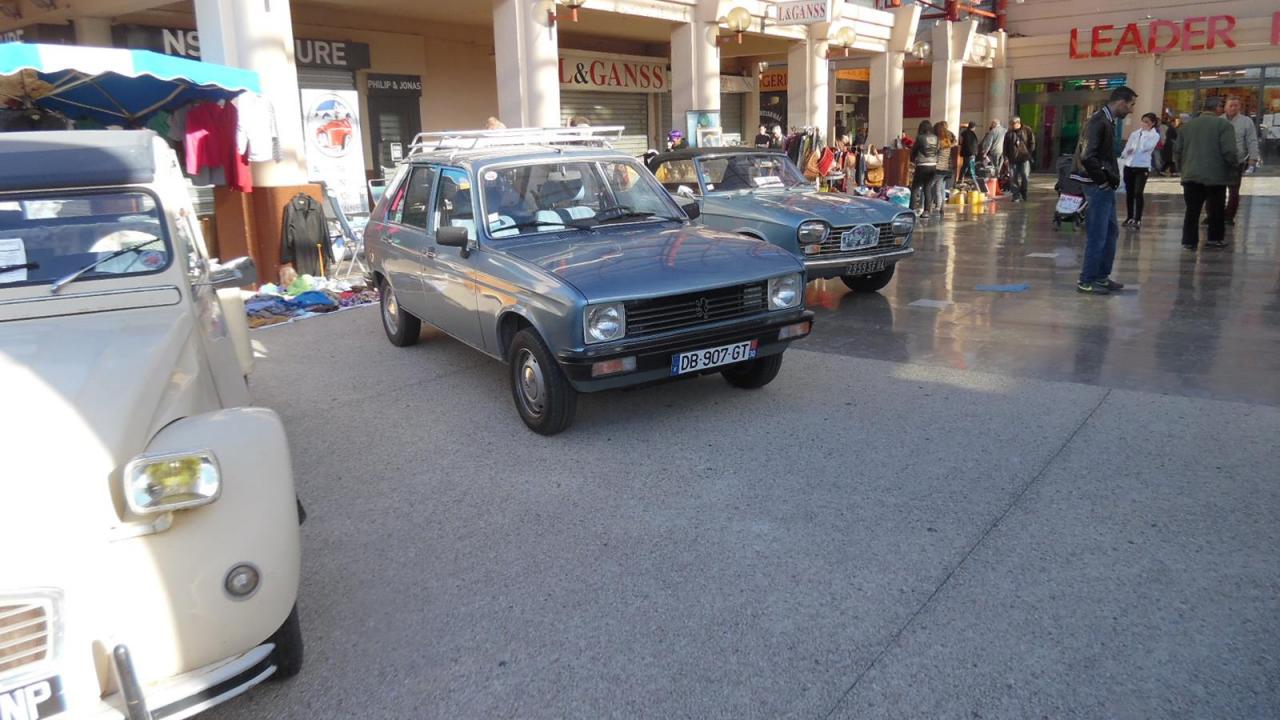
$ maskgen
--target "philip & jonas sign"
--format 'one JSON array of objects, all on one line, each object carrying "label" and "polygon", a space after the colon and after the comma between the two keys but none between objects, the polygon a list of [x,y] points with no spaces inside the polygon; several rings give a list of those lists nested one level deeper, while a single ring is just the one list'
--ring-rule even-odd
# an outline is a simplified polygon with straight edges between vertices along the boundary
[{"label": "philip & jonas sign", "polygon": [[[1071,30],[1069,44],[1070,59],[1102,58],[1126,54],[1162,54],[1176,51],[1187,52],[1233,48],[1238,47],[1232,35],[1238,21],[1231,15],[1189,17],[1180,21],[1154,20],[1144,26],[1132,22],[1122,27],[1111,25],[1097,25],[1086,31],[1077,27]],[[1280,11],[1272,16],[1271,45],[1280,45]]]}]

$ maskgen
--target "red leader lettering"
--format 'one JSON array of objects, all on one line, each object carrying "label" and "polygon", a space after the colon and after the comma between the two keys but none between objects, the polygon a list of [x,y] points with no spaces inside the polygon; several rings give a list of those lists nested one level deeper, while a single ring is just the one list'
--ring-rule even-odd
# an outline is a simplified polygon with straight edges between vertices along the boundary
[{"label": "red leader lettering", "polygon": [[1195,39],[1199,36],[1207,36],[1207,30],[1193,27],[1196,23],[1207,22],[1207,18],[1202,16],[1198,17],[1187,18],[1183,21],[1182,46],[1182,51],[1193,51],[1205,49],[1205,44],[1196,44]]},{"label": "red leader lettering", "polygon": [[1111,43],[1113,39],[1108,35],[1105,36],[1102,34],[1114,30],[1114,25],[1100,25],[1093,27],[1091,35],[1091,57],[1098,58],[1110,56],[1111,52],[1102,45]]},{"label": "red leader lettering", "polygon": [[[1167,20],[1155,20],[1150,24],[1149,31],[1149,37],[1148,52],[1152,54],[1158,54],[1165,53],[1173,49],[1179,45],[1181,41],[1181,27],[1177,24]],[[1161,28],[1166,28],[1170,31],[1171,37],[1167,44],[1160,46],[1158,38],[1159,32]]]},{"label": "red leader lettering", "polygon": [[1129,23],[1125,28],[1121,36],[1113,53],[1115,55],[1120,55],[1127,47],[1131,46],[1137,53],[1142,54],[1146,51],[1140,31],[1136,23]]},{"label": "red leader lettering", "polygon": [[1236,44],[1231,36],[1231,31],[1235,28],[1236,20],[1233,16],[1227,15],[1218,15],[1209,18],[1208,39],[1208,49],[1214,49],[1217,45],[1217,40],[1220,38],[1227,48],[1235,48]]}]

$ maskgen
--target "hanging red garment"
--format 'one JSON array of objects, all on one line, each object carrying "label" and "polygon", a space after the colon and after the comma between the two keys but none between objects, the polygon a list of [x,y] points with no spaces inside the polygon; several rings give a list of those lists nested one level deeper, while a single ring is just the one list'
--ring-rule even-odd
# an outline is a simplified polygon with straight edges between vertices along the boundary
[{"label": "hanging red garment", "polygon": [[830,147],[822,149],[818,164],[818,168],[820,175],[824,177],[830,174],[835,163],[835,155]]},{"label": "hanging red garment", "polygon": [[191,107],[187,114],[184,140],[186,156],[186,172],[194,176],[204,168],[223,168],[228,187],[244,192],[252,191],[252,179],[247,160],[239,153],[237,139],[238,117],[236,107],[231,103],[204,102]]}]

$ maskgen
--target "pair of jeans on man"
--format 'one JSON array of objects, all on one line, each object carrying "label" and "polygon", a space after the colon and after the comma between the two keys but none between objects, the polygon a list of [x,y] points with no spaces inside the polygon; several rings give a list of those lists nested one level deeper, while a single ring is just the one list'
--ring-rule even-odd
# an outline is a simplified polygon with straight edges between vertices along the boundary
[{"label": "pair of jeans on man", "polygon": [[1025,202],[1028,198],[1029,177],[1031,170],[1031,164],[1030,160],[1022,161],[1016,161],[1010,160],[1011,172],[1011,189],[1014,200],[1020,200]]},{"label": "pair of jeans on man", "polygon": [[1119,233],[1119,225],[1116,219],[1115,189],[1103,189],[1095,184],[1084,184],[1084,191],[1088,203],[1086,211],[1086,244],[1084,261],[1079,281],[1083,285],[1090,285],[1108,280],[1112,271]]},{"label": "pair of jeans on man", "polygon": [[1197,248],[1199,243],[1199,224],[1202,208],[1207,208],[1207,244],[1219,246],[1225,243],[1225,219],[1227,185],[1207,185],[1186,181],[1182,185],[1186,207],[1182,235],[1182,244],[1184,248],[1193,249]]}]

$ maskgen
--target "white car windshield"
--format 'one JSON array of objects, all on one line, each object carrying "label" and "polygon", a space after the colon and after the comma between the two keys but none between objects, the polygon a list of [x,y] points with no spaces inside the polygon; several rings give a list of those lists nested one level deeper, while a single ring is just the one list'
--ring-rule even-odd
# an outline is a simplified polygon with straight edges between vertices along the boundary
[{"label": "white car windshield", "polygon": [[810,185],[787,156],[777,153],[741,153],[728,155],[698,158],[697,162],[705,192],[727,192],[762,189],[781,189]]},{"label": "white car windshield", "polygon": [[82,274],[82,279],[157,272],[168,267],[170,254],[158,208],[152,196],[141,192],[100,192],[96,193],[72,193],[0,199],[0,288],[18,285],[48,284],[97,262],[96,266]]},{"label": "white car windshield", "polygon": [[480,171],[487,228],[489,236],[499,239],[531,234],[585,230],[611,224],[684,219],[678,209],[642,167],[630,160],[581,160],[564,162],[551,161]]}]

